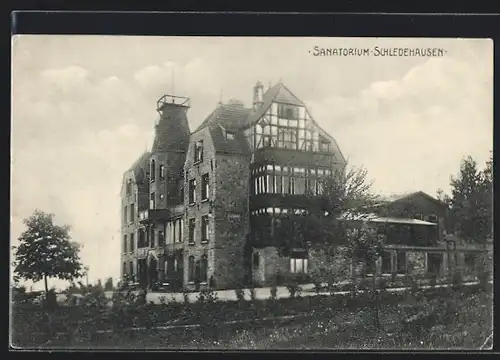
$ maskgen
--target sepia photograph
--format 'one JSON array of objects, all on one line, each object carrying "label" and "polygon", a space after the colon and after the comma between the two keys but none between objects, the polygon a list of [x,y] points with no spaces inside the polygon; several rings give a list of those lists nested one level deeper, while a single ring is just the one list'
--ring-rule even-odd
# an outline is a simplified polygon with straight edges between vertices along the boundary
[{"label": "sepia photograph", "polygon": [[62,35],[16,35],[12,37],[10,277],[10,345],[12,349],[81,350],[409,350],[491,350],[493,340],[493,40],[456,38],[224,37]]}]

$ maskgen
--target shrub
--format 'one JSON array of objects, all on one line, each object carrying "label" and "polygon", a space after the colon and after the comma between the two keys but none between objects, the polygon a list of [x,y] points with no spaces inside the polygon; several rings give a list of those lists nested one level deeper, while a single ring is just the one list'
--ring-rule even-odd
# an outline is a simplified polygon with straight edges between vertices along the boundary
[{"label": "shrub", "polygon": [[300,297],[301,291],[302,290],[299,284],[295,281],[291,281],[286,284],[287,291],[288,289],[290,296],[290,298],[293,298]]},{"label": "shrub", "polygon": [[435,287],[437,284],[438,274],[434,272],[432,272],[427,275],[428,280],[428,285],[431,287]]},{"label": "shrub", "polygon": [[250,290],[250,297],[252,302],[255,302],[257,300],[256,295],[256,291],[254,287],[251,287]]},{"label": "shrub", "polygon": [[489,283],[490,275],[489,271],[482,271],[478,274],[478,278],[480,287],[483,291],[489,292],[491,289],[491,284]]},{"label": "shrub", "polygon": [[235,292],[236,297],[239,303],[241,304],[245,302],[245,298],[244,289],[239,288],[234,290]]},{"label": "shrub", "polygon": [[277,299],[277,285],[275,284],[273,284],[270,289],[270,299],[274,301]]},{"label": "shrub", "polygon": [[459,271],[455,271],[453,274],[452,281],[452,285],[455,287],[457,287],[463,284],[463,277],[461,272]]}]

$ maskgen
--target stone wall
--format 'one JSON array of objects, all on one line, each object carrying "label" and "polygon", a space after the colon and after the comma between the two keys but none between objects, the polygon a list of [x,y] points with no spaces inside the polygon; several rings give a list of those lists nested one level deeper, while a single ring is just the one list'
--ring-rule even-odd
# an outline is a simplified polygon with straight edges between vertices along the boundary
[{"label": "stone wall", "polygon": [[215,223],[215,263],[214,274],[217,287],[222,288],[234,287],[244,282],[246,270],[245,266],[244,251],[247,235],[249,231],[249,205],[248,201],[250,172],[248,159],[241,155],[216,154],[214,167],[215,175],[213,212]]},{"label": "stone wall", "polygon": [[[208,255],[208,278],[214,274],[216,257],[215,250],[215,221],[213,211],[213,205],[215,197],[215,189],[216,185],[214,168],[215,160],[215,150],[208,129],[206,128],[192,134],[184,166],[184,195],[185,213],[183,234],[184,254],[184,269],[183,282],[185,287],[189,290],[194,289],[194,284],[190,284],[188,279],[189,273],[188,261],[190,256],[193,256],[196,261],[200,260],[203,255]],[[209,228],[208,237],[209,241],[206,243],[201,243],[201,227],[203,215],[209,215]],[[201,201],[201,186],[202,176],[207,173],[209,174],[209,193],[207,201]],[[194,153],[195,143],[200,140],[203,140],[203,161],[195,164],[194,157]],[[189,180],[196,179],[196,204],[189,204]],[[190,244],[189,239],[189,219],[195,219],[195,240],[194,244]]]}]

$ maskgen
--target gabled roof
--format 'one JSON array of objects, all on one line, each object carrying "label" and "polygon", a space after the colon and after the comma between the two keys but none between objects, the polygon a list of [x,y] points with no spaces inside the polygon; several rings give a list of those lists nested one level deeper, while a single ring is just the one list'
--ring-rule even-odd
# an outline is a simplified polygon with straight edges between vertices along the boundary
[{"label": "gabled roof", "polygon": [[264,93],[263,98],[263,103],[253,112],[249,116],[246,120],[245,126],[249,126],[253,124],[259,120],[265,113],[269,108],[272,102],[277,102],[300,106],[305,106],[303,102],[290,91],[284,84],[281,82],[271,87]]},{"label": "gabled roof", "polygon": [[132,165],[125,173],[124,175],[129,172],[132,171],[134,175],[136,184],[140,187],[144,184],[146,179],[146,175],[148,168],[149,162],[150,152],[144,152]]},{"label": "gabled roof", "polygon": [[378,196],[379,205],[383,205],[403,201],[408,200],[413,197],[417,196],[421,196],[441,206],[446,207],[446,204],[422,191],[414,191],[412,192],[408,192],[383,196]]},{"label": "gabled roof", "polygon": [[433,226],[437,225],[434,223],[417,219],[408,218],[392,217],[381,217],[375,214],[371,213],[366,214],[353,214],[355,215],[343,214],[337,218],[340,220],[344,220],[357,221],[378,223],[395,224],[420,225]]},{"label": "gabled roof", "polygon": [[245,122],[249,115],[252,110],[247,108],[240,104],[235,104],[231,103],[227,104],[219,104],[212,112],[198,127],[195,131],[196,132],[209,125],[221,125],[226,129],[231,131],[235,131],[241,128],[241,127]]}]

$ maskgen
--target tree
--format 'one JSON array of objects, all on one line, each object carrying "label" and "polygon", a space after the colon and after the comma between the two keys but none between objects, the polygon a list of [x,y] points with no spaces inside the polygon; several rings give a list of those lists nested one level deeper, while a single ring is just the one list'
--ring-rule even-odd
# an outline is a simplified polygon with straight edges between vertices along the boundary
[{"label": "tree", "polygon": [[361,242],[362,231],[352,231],[352,228],[362,223],[370,209],[376,200],[376,196],[371,192],[372,182],[368,180],[366,168],[345,167],[333,171],[322,183],[323,191],[323,201],[316,205],[309,206],[312,211],[302,218],[301,228],[309,240],[309,254],[314,257],[315,267],[312,272],[317,279],[316,282],[323,281],[331,284],[336,281],[343,280],[349,277],[348,273],[353,271],[353,254],[358,252],[356,248]]},{"label": "tree", "polygon": [[110,277],[105,281],[104,288],[104,290],[107,291],[113,291],[114,288],[113,283],[113,279],[114,278]]},{"label": "tree", "polygon": [[33,214],[23,221],[27,228],[19,237],[20,245],[14,248],[14,272],[16,277],[37,282],[43,279],[45,287],[46,297],[49,293],[48,278],[58,278],[64,280],[72,280],[82,276],[82,266],[79,256],[79,244],[72,242],[69,233],[70,229],[68,225],[61,226],[54,224],[54,215],[45,213],[39,210],[35,210]]},{"label": "tree", "polygon": [[486,170],[482,172],[478,170],[476,161],[469,156],[463,159],[461,165],[459,174],[455,177],[452,176],[450,183],[452,189],[452,193],[450,203],[450,218],[453,230],[466,240],[471,242],[484,243],[492,231],[492,158],[487,164]]}]

